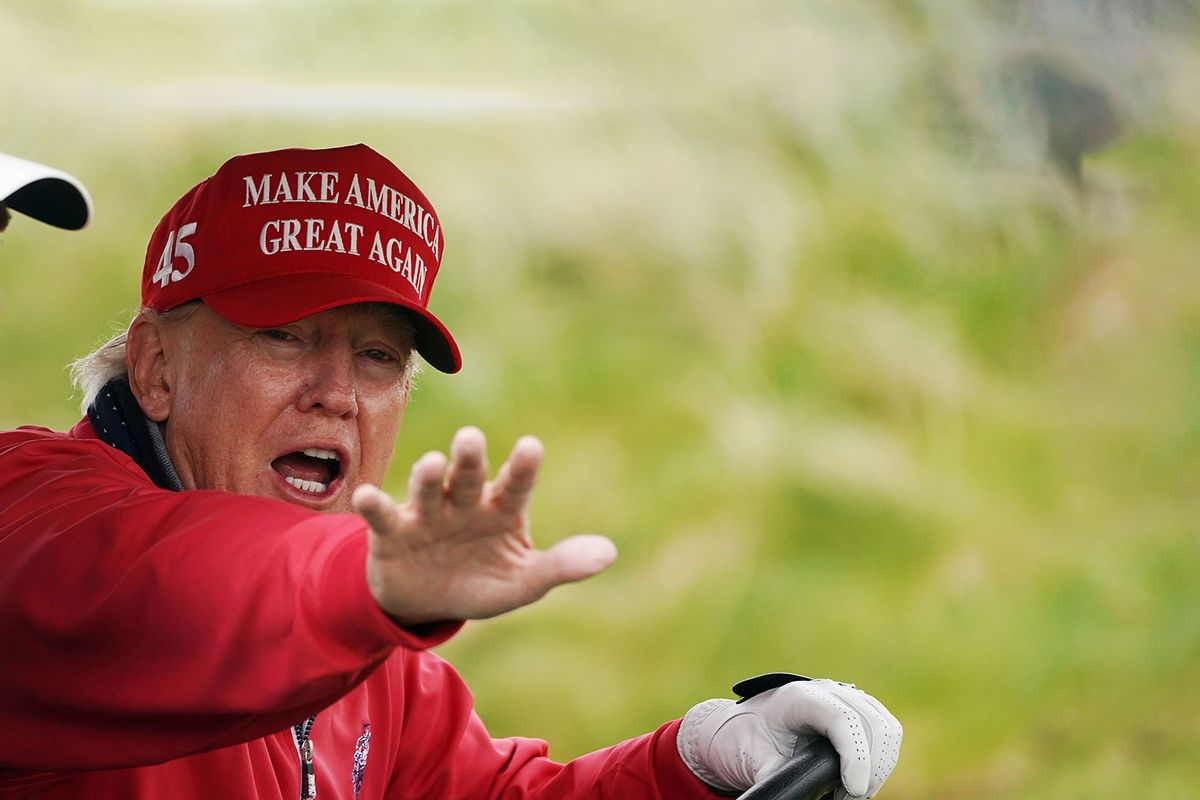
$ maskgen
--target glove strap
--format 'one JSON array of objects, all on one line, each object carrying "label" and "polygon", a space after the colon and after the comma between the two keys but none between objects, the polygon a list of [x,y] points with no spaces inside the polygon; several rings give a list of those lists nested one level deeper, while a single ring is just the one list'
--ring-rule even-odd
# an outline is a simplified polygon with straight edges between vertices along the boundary
[{"label": "glove strap", "polygon": [[736,702],[740,703],[757,695],[792,682],[813,680],[809,677],[791,673],[774,672],[752,677],[739,682],[732,687],[732,692],[741,698]]}]

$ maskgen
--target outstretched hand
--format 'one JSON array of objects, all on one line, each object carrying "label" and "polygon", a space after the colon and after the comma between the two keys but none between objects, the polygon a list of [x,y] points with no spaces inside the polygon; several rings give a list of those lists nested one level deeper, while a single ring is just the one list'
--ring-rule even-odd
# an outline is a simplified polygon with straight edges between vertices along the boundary
[{"label": "outstretched hand", "polygon": [[369,588],[382,609],[404,626],[453,619],[477,619],[495,616],[539,599],[557,585],[586,578],[608,567],[616,558],[616,548],[605,536],[575,535],[543,551],[534,547],[529,531],[528,506],[544,453],[542,443],[532,435],[519,439],[494,480],[488,481],[485,437],[479,429],[469,426],[456,432],[448,458],[440,452],[428,452],[414,464],[409,484],[409,502],[400,505],[378,488],[367,483],[356,488],[351,502],[369,525],[369,552],[366,568]]}]

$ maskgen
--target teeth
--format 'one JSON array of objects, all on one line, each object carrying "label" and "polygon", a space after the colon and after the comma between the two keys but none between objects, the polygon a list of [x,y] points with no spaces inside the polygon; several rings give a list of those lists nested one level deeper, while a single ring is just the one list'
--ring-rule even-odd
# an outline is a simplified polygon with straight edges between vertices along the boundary
[{"label": "teeth", "polygon": [[304,455],[325,460],[338,460],[338,456],[334,451],[317,448],[307,448],[302,451]]},{"label": "teeth", "polygon": [[327,489],[328,485],[317,481],[311,481],[288,476],[283,479],[291,485],[305,492],[318,493],[324,493]]}]

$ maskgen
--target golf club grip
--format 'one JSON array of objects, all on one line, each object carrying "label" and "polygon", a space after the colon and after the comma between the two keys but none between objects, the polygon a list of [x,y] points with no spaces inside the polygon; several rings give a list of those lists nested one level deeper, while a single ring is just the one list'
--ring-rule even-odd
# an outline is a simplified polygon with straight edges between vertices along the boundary
[{"label": "golf club grip", "polygon": [[739,800],[819,800],[834,791],[840,784],[840,762],[836,751],[827,739],[819,738],[798,752],[771,775],[741,795]]}]

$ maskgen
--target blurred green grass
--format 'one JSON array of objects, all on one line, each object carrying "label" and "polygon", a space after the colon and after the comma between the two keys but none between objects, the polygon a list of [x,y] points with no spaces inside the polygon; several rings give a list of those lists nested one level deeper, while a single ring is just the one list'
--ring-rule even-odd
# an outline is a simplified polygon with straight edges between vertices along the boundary
[{"label": "blurred green grass", "polygon": [[[232,153],[364,140],[395,159],[435,201],[448,232],[434,307],[457,334],[467,362],[462,374],[425,372],[406,418],[390,489],[425,449],[444,448],[457,425],[484,427],[497,464],[517,436],[536,432],[547,443],[548,460],[533,513],[542,542],[577,531],[604,531],[623,552],[612,572],[533,607],[472,627],[444,648],[475,691],[492,733],[544,736],[561,759],[651,728],[759,671],[792,670],[853,681],[882,698],[907,725],[903,759],[884,796],[895,798],[1189,797],[1200,779],[1200,64],[1187,3],[1109,4],[1134,12],[1109,50],[1031,34],[1020,12],[1037,4],[870,3],[616,4],[583,8],[529,0],[486,10],[475,4],[11,2],[0,8],[0,45],[26,66],[0,80],[1,150],[47,161],[83,178],[98,203],[94,224],[80,234],[59,234],[18,217],[0,240],[0,424],[70,425],[78,416],[62,366],[129,318],[146,239],[163,209]],[[1045,131],[998,86],[1011,54],[1040,48],[1062,56],[1116,98],[1125,132],[1103,151],[1086,157],[1081,184],[1054,167],[1041,149]]]}]

